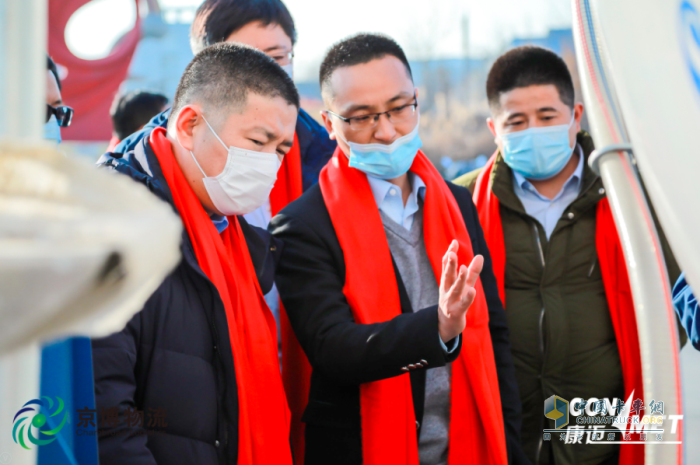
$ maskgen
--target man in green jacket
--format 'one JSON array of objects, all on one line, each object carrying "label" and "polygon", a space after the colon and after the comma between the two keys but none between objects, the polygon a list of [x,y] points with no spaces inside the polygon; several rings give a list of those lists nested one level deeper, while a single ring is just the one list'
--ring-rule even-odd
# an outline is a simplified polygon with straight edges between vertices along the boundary
[{"label": "man in green jacket", "polygon": [[[616,398],[626,401],[621,360],[596,246],[597,205],[606,196],[602,181],[589,167],[587,161],[594,148],[591,136],[579,130],[584,105],[575,102],[572,78],[564,61],[551,51],[536,47],[519,47],[506,53],[494,63],[487,80],[487,93],[492,116],[487,122],[499,149],[482,180],[498,202],[505,250],[497,251],[489,244],[494,263],[499,252],[506,256],[503,278],[505,308],[511,333],[512,350],[523,410],[521,438],[524,451],[535,465],[593,464],[618,464],[621,446],[614,444],[586,444],[585,436],[580,444],[568,444],[560,439],[560,433],[552,434],[549,441],[543,440],[543,429],[554,428],[554,423],[543,416],[544,401],[554,395],[567,399]],[[661,232],[662,243],[671,281],[675,283],[680,271]],[[453,181],[474,191],[481,169]],[[568,424],[576,424],[573,416]]]}]

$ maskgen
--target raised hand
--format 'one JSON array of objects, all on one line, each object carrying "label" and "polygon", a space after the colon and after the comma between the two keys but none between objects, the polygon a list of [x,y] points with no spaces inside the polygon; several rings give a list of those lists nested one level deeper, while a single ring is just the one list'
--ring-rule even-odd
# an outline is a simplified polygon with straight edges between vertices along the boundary
[{"label": "raised hand", "polygon": [[457,253],[459,246],[457,241],[453,240],[443,258],[442,265],[442,275],[439,290],[439,300],[438,319],[440,336],[443,342],[448,342],[461,334],[466,325],[466,315],[469,308],[475,299],[476,293],[475,285],[482,270],[484,260],[481,255],[475,256],[468,268],[464,264],[458,265]]}]

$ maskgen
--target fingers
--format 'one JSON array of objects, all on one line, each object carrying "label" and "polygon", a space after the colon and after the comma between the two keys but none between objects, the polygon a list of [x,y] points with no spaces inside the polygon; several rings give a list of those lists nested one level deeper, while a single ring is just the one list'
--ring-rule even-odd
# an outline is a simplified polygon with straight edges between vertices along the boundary
[{"label": "fingers", "polygon": [[448,252],[452,252],[455,254],[457,253],[459,248],[459,244],[457,240],[453,240],[448,248]]},{"label": "fingers", "polygon": [[461,308],[462,309],[466,312],[472,304],[474,302],[476,295],[476,289],[472,287],[471,289],[470,287],[461,300],[460,304]]},{"label": "fingers", "polygon": [[460,268],[460,278],[464,277],[463,283],[458,286],[460,279],[455,283],[450,291],[457,295],[455,300],[462,298],[463,295],[466,289],[474,287],[483,269],[484,260],[482,255],[476,255],[472,261],[468,269],[464,264]]},{"label": "fingers", "polygon": [[449,291],[448,298],[448,304],[453,304],[460,301],[462,295],[465,291],[467,278],[468,270],[466,266],[462,265],[459,270],[459,274],[454,284]]},{"label": "fingers", "polygon": [[448,302],[455,305],[450,305],[457,313],[466,312],[473,302],[476,295],[475,285],[483,268],[484,261],[483,256],[477,254],[472,261],[468,269],[464,264],[460,268],[459,276],[452,288],[450,290],[448,296]]},{"label": "fingers", "polygon": [[453,287],[454,283],[457,278],[456,273],[457,271],[458,261],[456,253],[459,246],[457,241],[453,240],[443,258],[442,265],[442,275],[440,283],[443,292],[446,292]]},{"label": "fingers", "polygon": [[482,270],[483,270],[484,260],[483,256],[479,255],[476,255],[469,266],[468,270],[467,275],[466,283],[468,287],[474,287],[479,277]]}]

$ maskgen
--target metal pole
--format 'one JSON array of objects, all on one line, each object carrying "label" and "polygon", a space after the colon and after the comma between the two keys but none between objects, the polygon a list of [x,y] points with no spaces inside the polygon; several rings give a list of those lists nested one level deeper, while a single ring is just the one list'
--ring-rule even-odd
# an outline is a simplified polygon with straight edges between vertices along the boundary
[{"label": "metal pole", "polygon": [[682,441],[682,422],[674,432],[668,415],[682,415],[682,403],[678,354],[680,350],[668,276],[656,229],[633,163],[624,146],[630,143],[624,124],[623,116],[615,96],[613,83],[609,76],[604,45],[595,21],[595,11],[589,0],[572,0],[574,20],[574,35],[578,65],[581,75],[584,97],[594,138],[600,148],[598,156],[592,157],[592,168],[599,172],[604,183],[624,253],[634,302],[641,353],[645,406],[653,399],[664,402],[667,419],[664,424],[663,440],[671,445],[645,445],[645,465],[681,464],[683,459]]},{"label": "metal pole", "polygon": [[[42,137],[43,119],[45,112],[47,33],[47,0],[0,0],[0,110],[0,137],[17,139],[31,143],[40,143]],[[39,396],[40,345],[36,343],[0,358],[0,428],[0,464],[25,465],[36,465],[37,455],[36,446],[27,451],[13,442],[12,435],[12,424],[11,420],[24,403]]]},{"label": "metal pole", "polygon": [[47,47],[47,0],[0,0],[0,110],[0,136],[29,141],[39,141],[42,137],[43,122],[42,117],[46,115],[45,98],[47,69],[46,65]]}]

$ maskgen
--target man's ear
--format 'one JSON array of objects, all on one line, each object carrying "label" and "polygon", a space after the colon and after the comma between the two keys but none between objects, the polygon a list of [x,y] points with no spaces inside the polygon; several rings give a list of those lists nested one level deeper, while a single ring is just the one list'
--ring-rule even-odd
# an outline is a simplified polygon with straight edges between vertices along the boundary
[{"label": "man's ear", "polygon": [[495,122],[493,118],[492,117],[488,117],[487,120],[487,125],[490,131],[494,137],[495,138],[497,137],[497,133],[495,127]]},{"label": "man's ear", "polygon": [[336,135],[335,135],[331,119],[331,115],[324,110],[323,109],[320,113],[326,129],[329,135],[329,139],[334,140],[336,139]]},{"label": "man's ear", "polygon": [[179,112],[176,119],[174,128],[175,132],[175,136],[178,142],[185,150],[192,151],[194,150],[194,135],[195,127],[200,124],[202,119],[200,105],[191,104],[183,107]]},{"label": "man's ear", "polygon": [[577,132],[581,132],[581,127],[580,125],[581,121],[584,111],[584,107],[583,103],[577,103],[574,107],[574,116],[576,123],[577,128]]}]

